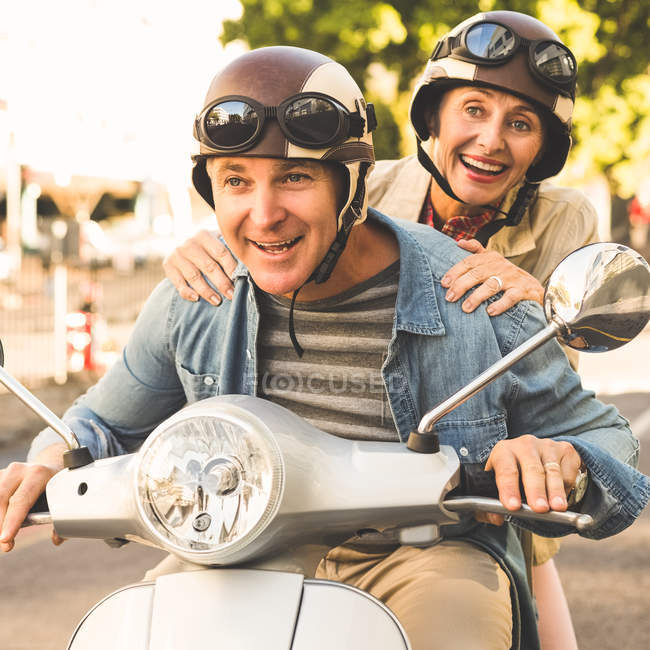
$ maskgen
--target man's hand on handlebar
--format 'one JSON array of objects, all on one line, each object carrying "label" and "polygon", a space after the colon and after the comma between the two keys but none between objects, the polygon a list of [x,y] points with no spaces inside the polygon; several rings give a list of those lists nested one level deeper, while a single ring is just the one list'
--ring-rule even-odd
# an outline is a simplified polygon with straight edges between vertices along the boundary
[{"label": "man's hand on handlebar", "polygon": [[[44,490],[49,480],[59,471],[63,468],[62,455],[67,450],[67,446],[56,444],[43,451],[35,463],[25,463],[15,462],[0,471],[0,551],[5,552],[11,551],[15,544],[15,537],[18,532],[30,509]],[[53,530],[52,539],[54,544],[59,545],[63,540]]]},{"label": "man's hand on handlebar", "polygon": [[[567,496],[574,484],[582,463],[580,456],[574,447],[569,443],[540,438],[530,435],[524,435],[517,438],[500,441],[495,445],[486,463],[485,470],[494,472],[500,500],[504,507],[514,512],[520,509],[522,502],[522,495],[520,491],[520,481],[523,486],[526,502],[534,512],[543,513],[550,510],[567,511]],[[488,513],[476,513],[476,519],[499,526],[504,520],[503,515]]]}]

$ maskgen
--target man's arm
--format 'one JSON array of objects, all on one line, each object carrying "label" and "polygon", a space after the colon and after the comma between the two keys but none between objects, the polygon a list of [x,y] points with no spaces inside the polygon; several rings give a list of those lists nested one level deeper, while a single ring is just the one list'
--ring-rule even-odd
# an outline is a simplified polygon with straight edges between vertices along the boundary
[{"label": "man's arm", "polygon": [[[186,399],[175,365],[175,356],[170,337],[170,308],[175,295],[173,285],[163,281],[151,294],[140,314],[121,357],[97,383],[65,412],[63,419],[75,433],[82,444],[88,447],[95,459],[135,451],[146,437],[159,423],[182,407]],[[49,445],[59,441],[52,429],[44,429],[33,442],[29,457],[33,458]]]},{"label": "man's arm", "polygon": [[[65,412],[63,419],[75,433],[81,444],[88,447],[95,459],[134,451],[157,424],[182,407],[186,400],[184,392],[175,370],[174,357],[169,335],[169,307],[175,291],[168,283],[162,283],[154,291],[143,308],[122,357],[99,382]],[[13,548],[15,536],[31,507],[44,490],[50,478],[63,468],[63,453],[68,449],[52,429],[46,428],[33,440],[27,463],[13,463],[0,472],[0,550],[7,552]],[[61,541],[53,534],[54,543]]]},{"label": "man's arm", "polygon": [[[516,389],[510,397],[508,415],[509,439],[496,444],[487,465],[495,471],[502,501],[507,508],[514,491],[518,492],[518,481],[521,474],[530,505],[534,508],[541,481],[543,487],[557,482],[558,474],[565,475],[565,458],[571,467],[570,474],[575,477],[575,451],[589,472],[589,487],[579,509],[595,518],[595,527],[580,534],[590,537],[599,538],[614,534],[629,526],[640,513],[650,497],[650,481],[635,469],[638,459],[638,443],[624,420],[612,406],[607,406],[595,399],[593,393],[582,388],[579,377],[570,367],[558,343],[551,340],[512,367]],[[543,312],[532,303],[526,303],[527,311],[511,348],[528,339],[544,325]],[[555,536],[574,532],[568,527],[536,523],[526,526],[535,532]],[[505,330],[511,331],[512,311],[492,321],[499,340],[506,341]],[[559,463],[559,468],[554,465],[543,467],[548,463]],[[511,349],[501,349],[505,355]],[[513,466],[518,472],[513,476]]]}]

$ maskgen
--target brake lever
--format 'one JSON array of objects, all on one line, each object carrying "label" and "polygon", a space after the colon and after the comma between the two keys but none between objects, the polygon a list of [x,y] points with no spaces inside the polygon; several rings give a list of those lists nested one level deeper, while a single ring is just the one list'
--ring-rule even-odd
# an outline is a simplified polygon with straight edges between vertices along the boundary
[{"label": "brake lever", "polygon": [[523,504],[519,510],[515,511],[509,510],[503,506],[499,500],[491,498],[458,496],[449,498],[443,501],[444,508],[456,512],[468,512],[479,511],[507,515],[516,518],[568,525],[574,527],[580,531],[586,530],[594,526],[594,520],[590,515],[571,511],[549,511],[545,513],[538,513],[532,510],[527,504]]},{"label": "brake lever", "polygon": [[32,526],[48,524],[52,524],[53,520],[50,512],[35,512],[27,515],[20,528],[24,528]]}]

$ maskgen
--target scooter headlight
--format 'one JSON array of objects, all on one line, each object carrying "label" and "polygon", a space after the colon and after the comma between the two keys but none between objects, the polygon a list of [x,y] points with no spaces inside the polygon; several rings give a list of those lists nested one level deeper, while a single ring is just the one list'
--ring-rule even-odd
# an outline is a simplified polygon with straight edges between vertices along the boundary
[{"label": "scooter headlight", "polygon": [[231,406],[216,408],[197,404],[163,424],[151,434],[139,452],[140,460],[136,476],[137,504],[143,523],[165,548],[197,563],[212,564],[227,562],[228,558],[257,538],[274,517],[280,504],[284,481],[284,469],[281,453],[275,439],[261,421],[250,413]]}]

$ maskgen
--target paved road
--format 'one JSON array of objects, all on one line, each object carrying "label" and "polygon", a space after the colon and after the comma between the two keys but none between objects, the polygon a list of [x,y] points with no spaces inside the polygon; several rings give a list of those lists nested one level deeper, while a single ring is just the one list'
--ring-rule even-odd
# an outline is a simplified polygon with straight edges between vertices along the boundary
[{"label": "paved road", "polygon": [[[43,526],[22,531],[17,550],[0,558],[0,649],[5,650],[61,650],[83,613],[103,596],[122,585],[139,580],[145,571],[164,555],[159,551],[130,544],[121,549],[111,549],[99,541],[70,540],[57,549],[49,543],[49,531]],[[602,650],[646,650],[650,645],[650,617],[648,611],[650,588],[650,512],[646,511],[634,526],[612,539],[596,542],[572,536],[564,541],[558,561],[581,647]],[[601,398],[616,404],[635,425],[637,434],[650,445],[650,393],[629,393]],[[24,449],[16,448],[0,455],[0,464],[24,453]],[[650,475],[650,453],[642,457],[641,470]]]}]

